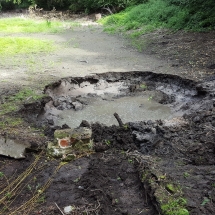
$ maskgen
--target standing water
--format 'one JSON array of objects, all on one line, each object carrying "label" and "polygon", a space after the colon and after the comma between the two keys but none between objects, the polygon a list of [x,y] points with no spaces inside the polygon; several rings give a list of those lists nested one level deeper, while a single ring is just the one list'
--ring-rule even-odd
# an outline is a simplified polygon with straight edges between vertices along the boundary
[{"label": "standing water", "polygon": [[143,96],[126,96],[128,97],[123,97],[109,101],[105,100],[100,100],[92,104],[88,105],[82,110],[74,111],[76,110],[65,110],[60,114],[56,124],[60,126],[66,124],[71,127],[74,128],[79,126],[82,120],[86,120],[91,123],[98,122],[109,126],[118,124],[114,116],[113,115],[115,112],[118,113],[123,122],[123,123],[147,120],[167,119],[172,118],[171,111],[169,107],[158,103],[154,101],[149,97]]}]

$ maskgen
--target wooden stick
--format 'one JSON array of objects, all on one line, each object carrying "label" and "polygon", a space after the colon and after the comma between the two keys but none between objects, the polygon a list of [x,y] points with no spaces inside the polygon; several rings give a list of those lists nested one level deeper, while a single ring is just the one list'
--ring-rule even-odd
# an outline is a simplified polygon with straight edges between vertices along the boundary
[{"label": "wooden stick", "polygon": [[114,116],[118,122],[120,127],[123,127],[123,123],[121,119],[117,113],[114,113]]},{"label": "wooden stick", "polygon": [[60,211],[62,215],[65,215],[58,205],[57,204],[56,202],[55,204],[56,206]]}]

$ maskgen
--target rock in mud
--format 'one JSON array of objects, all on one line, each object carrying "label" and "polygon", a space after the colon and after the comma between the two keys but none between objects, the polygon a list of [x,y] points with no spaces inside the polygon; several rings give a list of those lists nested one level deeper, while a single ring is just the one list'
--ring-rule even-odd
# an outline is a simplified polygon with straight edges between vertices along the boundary
[{"label": "rock in mud", "polygon": [[5,138],[0,138],[0,155],[2,155],[12,157],[16,159],[20,159],[25,158],[25,154],[26,148],[30,148],[30,144],[26,143],[20,143],[16,141],[9,139]]},{"label": "rock in mud", "polygon": [[56,130],[54,133],[54,141],[48,143],[48,147],[47,148],[48,154],[52,156],[53,157],[60,158],[64,161],[70,161],[75,159],[77,155],[87,152],[91,151],[92,145],[92,138],[91,140],[92,134],[92,130],[89,128],[84,127],[81,127],[73,129],[68,129]]}]

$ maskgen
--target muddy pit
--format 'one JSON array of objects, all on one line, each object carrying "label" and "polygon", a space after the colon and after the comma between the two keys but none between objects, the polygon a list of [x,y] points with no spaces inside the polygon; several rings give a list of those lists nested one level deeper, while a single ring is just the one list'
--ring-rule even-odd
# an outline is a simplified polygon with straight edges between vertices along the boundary
[{"label": "muddy pit", "polygon": [[178,116],[182,116],[186,112],[188,112],[186,106],[194,102],[193,109],[200,98],[197,97],[198,92],[194,82],[187,80],[183,80],[178,77],[170,75],[159,75],[149,72],[134,72],[130,73],[109,73],[81,78],[68,78],[62,79],[55,83],[46,86],[45,92],[51,99],[46,103],[43,111],[37,115],[38,122],[52,126],[61,126],[66,123],[69,127],[75,128],[79,126],[82,120],[86,120],[90,123],[94,123],[98,122],[107,126],[118,125],[117,121],[114,117],[114,113],[117,113],[125,124],[129,122],[134,122],[146,120],[168,120]]},{"label": "muddy pit", "polygon": [[[25,160],[18,161],[6,158],[0,160],[6,163],[1,169],[9,180],[16,183],[1,185],[2,190],[0,203],[6,207],[0,214],[23,214],[38,214],[51,215],[61,214],[66,206],[73,210],[68,214],[111,214],[118,215],[139,214],[143,215],[168,214],[215,214],[215,192],[214,188],[215,160],[215,78],[213,77],[199,83],[172,75],[157,74],[150,72],[128,72],[126,73],[107,73],[84,77],[75,77],[65,78],[49,85],[44,90],[47,96],[37,103],[25,104],[20,113],[30,122],[45,127],[45,133],[52,141],[54,130],[80,126],[91,128],[94,152],[80,157],[74,161],[65,164],[56,159],[49,158],[42,149],[37,153],[27,152]],[[13,187],[16,191],[8,200],[4,198]],[[118,126],[118,121],[113,115],[116,111],[122,121]],[[22,179],[22,184],[15,180],[18,176]],[[42,143],[37,143],[39,148]],[[106,115],[102,115],[104,109]],[[0,180],[5,181],[1,176]]]}]

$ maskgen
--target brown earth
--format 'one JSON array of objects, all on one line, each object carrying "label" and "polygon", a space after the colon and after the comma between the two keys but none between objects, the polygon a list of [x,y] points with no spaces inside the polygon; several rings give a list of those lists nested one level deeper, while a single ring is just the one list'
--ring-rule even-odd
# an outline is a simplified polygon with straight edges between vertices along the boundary
[{"label": "brown earth", "polygon": [[[26,153],[26,158],[20,161],[0,155],[0,214],[41,214],[45,215],[54,214],[63,214],[62,210],[66,206],[73,205],[73,214],[148,214],[179,214],[174,209],[186,208],[190,214],[215,214],[215,178],[214,158],[215,148],[215,117],[213,101],[214,97],[214,78],[210,78],[208,84],[203,85],[205,95],[201,95],[204,106],[179,119],[170,126],[161,121],[152,122],[130,123],[127,129],[116,126],[108,127],[97,124],[92,124],[95,152],[69,163],[64,163],[46,156],[45,149],[46,141],[53,136],[43,136],[40,128],[32,130],[32,123],[26,122],[19,126],[13,126],[8,123],[0,132],[2,137],[29,141],[33,147]],[[206,33],[195,33],[181,32],[173,33],[161,31],[146,35],[141,38],[142,43],[147,45],[141,53],[130,47],[130,42],[120,36],[109,35],[103,32],[102,25],[88,25],[71,28],[60,34],[32,34],[27,36],[54,40],[59,47],[56,52],[45,55],[18,56],[10,59],[2,59],[0,63],[0,96],[2,105],[10,95],[12,95],[20,89],[28,87],[38,91],[43,91],[45,85],[61,78],[70,76],[74,77],[88,75],[93,73],[141,71],[151,71],[156,73],[173,74],[196,81],[202,81],[215,73],[214,58],[215,54],[214,41],[214,32]],[[143,147],[134,134],[144,135],[156,131],[157,136],[151,143],[146,142],[147,149]],[[161,206],[168,203],[168,212],[162,212]],[[180,199],[186,199],[188,204],[176,203]],[[174,190],[169,188],[169,184],[173,184]],[[1,123],[5,120],[6,116],[2,116]],[[104,140],[109,140],[111,144],[106,144]],[[41,149],[34,148],[35,144]],[[28,103],[28,100],[22,102]]]}]

